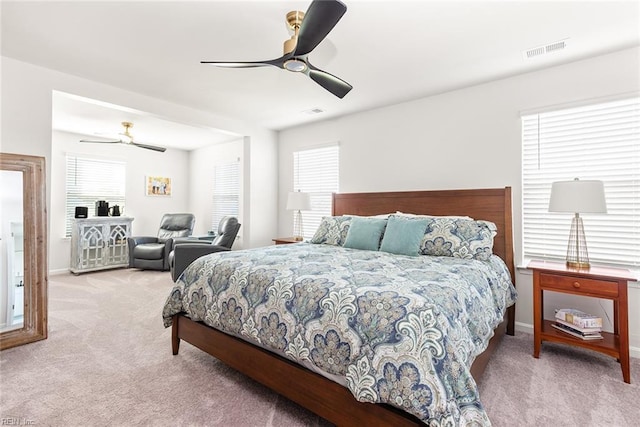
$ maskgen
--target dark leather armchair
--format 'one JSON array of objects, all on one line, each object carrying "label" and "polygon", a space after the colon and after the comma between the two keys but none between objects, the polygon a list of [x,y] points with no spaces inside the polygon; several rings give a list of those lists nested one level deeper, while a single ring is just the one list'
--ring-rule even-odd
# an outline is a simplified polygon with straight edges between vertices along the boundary
[{"label": "dark leather armchair", "polygon": [[165,270],[169,270],[169,255],[172,250],[174,239],[177,238],[191,236],[195,222],[194,214],[184,213],[177,214],[166,214],[162,217],[159,230],[156,237],[147,236],[131,237],[128,238],[129,259],[129,267],[134,268],[167,271]]},{"label": "dark leather armchair", "polygon": [[218,227],[218,231],[214,238],[211,242],[204,240],[178,239],[174,242],[174,246],[173,250],[169,256],[169,263],[173,281],[175,282],[182,273],[193,261],[202,256],[217,252],[226,251],[230,251],[241,226],[236,217],[226,216],[221,219]]}]

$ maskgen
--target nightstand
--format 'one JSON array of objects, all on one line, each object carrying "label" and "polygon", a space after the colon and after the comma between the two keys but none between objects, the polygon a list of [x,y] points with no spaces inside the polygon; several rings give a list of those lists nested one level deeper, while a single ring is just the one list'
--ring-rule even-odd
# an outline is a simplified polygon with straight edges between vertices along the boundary
[{"label": "nightstand", "polygon": [[276,245],[285,244],[299,243],[303,241],[302,240],[298,240],[297,241],[295,237],[282,237],[278,238],[271,239]]},{"label": "nightstand", "polygon": [[[628,309],[627,282],[635,279],[628,270],[602,267],[592,267],[588,269],[577,269],[568,267],[564,264],[538,261],[531,261],[527,267],[533,271],[534,358],[539,358],[542,341],[548,341],[578,346],[605,354],[615,358],[620,362],[624,381],[630,384],[629,342],[628,333]],[[579,338],[575,338],[552,327],[553,321],[543,319],[543,291],[550,291],[612,300],[614,312],[613,327],[614,333],[602,332],[603,340],[583,340]]]}]

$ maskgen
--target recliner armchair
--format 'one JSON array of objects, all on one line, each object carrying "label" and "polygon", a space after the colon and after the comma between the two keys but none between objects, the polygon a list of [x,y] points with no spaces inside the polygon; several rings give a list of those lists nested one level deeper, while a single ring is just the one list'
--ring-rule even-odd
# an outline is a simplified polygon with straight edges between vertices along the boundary
[{"label": "recliner armchair", "polygon": [[202,256],[217,252],[230,251],[241,226],[236,217],[226,216],[221,219],[219,224],[217,233],[212,241],[187,239],[177,239],[174,243],[173,251],[169,254],[169,262],[172,278],[174,283],[182,273],[193,261]]},{"label": "recliner armchair", "polygon": [[134,268],[167,271],[165,270],[169,270],[169,255],[172,251],[175,238],[186,237],[191,235],[195,224],[195,215],[187,213],[179,213],[175,214],[166,214],[162,217],[159,230],[156,237],[146,236],[128,237],[129,261],[129,267]]}]

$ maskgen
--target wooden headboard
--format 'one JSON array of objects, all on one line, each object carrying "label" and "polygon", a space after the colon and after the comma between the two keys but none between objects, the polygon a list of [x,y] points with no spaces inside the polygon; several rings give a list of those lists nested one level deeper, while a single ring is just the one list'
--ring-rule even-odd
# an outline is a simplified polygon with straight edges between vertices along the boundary
[{"label": "wooden headboard", "polygon": [[349,214],[365,216],[392,213],[399,211],[406,213],[435,215],[440,216],[448,215],[469,216],[478,220],[487,220],[496,224],[498,231],[494,241],[494,253],[504,260],[511,273],[512,280],[515,284],[515,272],[513,246],[511,187],[495,189],[481,189],[459,190],[360,193],[333,193],[333,215],[342,215]]}]

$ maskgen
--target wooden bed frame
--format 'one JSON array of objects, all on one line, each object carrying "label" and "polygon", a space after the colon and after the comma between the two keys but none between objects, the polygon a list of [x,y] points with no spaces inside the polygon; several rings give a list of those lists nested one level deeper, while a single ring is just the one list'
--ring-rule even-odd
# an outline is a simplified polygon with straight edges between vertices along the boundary
[{"label": "wooden bed frame", "polygon": [[[348,389],[322,376],[268,351],[214,329],[200,322],[195,322],[182,314],[173,317],[172,336],[172,349],[174,355],[178,354],[180,340],[184,340],[206,352],[228,365],[331,422],[337,425],[397,426],[420,425],[419,419],[388,405],[358,402]],[[494,240],[494,252],[504,260],[510,271],[512,280],[515,285],[513,250],[511,195],[511,187],[499,189],[490,189],[333,194],[333,214],[371,215],[400,212],[419,214],[468,216],[494,222],[498,228],[498,233]],[[496,329],[487,349],[475,359],[471,369],[472,374],[478,383],[486,366],[505,332],[510,335],[514,334],[515,305],[508,309],[504,320]]]}]

